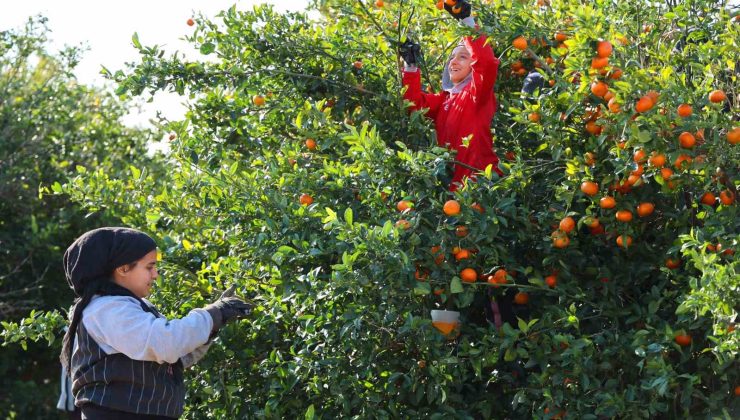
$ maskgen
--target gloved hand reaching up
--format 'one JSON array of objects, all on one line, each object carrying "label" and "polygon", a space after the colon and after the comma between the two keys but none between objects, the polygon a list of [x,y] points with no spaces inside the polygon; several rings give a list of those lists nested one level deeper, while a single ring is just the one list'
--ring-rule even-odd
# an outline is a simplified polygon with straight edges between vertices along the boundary
[{"label": "gloved hand reaching up", "polygon": [[446,0],[444,3],[444,8],[451,14],[454,19],[461,20],[471,16],[471,7],[470,3],[466,0],[458,0],[457,2],[450,6]]},{"label": "gloved hand reaching up", "polygon": [[407,40],[399,46],[399,53],[405,62],[407,67],[412,66],[416,66],[421,55],[421,50],[419,44],[415,43],[408,37]]},{"label": "gloved hand reaching up", "polygon": [[236,286],[232,286],[228,289],[214,302],[204,307],[213,319],[213,323],[212,334],[214,334],[224,325],[232,321],[246,317],[252,312],[252,305],[233,295]]}]

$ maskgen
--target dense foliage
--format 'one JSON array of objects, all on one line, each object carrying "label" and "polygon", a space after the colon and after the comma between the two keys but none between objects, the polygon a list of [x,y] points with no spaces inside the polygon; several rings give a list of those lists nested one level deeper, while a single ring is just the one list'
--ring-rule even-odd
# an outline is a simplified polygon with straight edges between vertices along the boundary
[{"label": "dense foliage", "polygon": [[[201,304],[231,282],[259,305],[252,319],[229,327],[201,365],[189,372],[188,417],[334,418],[338,417],[527,418],[640,418],[737,417],[740,337],[734,329],[739,307],[737,186],[739,181],[737,75],[739,28],[724,2],[703,0],[681,2],[474,1],[477,19],[502,62],[496,92],[501,104],[492,126],[505,177],[487,172],[453,195],[445,185],[453,155],[436,145],[432,128],[419,113],[408,115],[402,98],[396,43],[409,35],[423,44],[425,86],[438,90],[441,66],[461,35],[471,34],[430,1],[327,1],[316,2],[318,21],[301,14],[278,14],[268,7],[224,11],[217,22],[197,17],[190,39],[208,59],[192,62],[132,39],[141,54],[140,64],[111,74],[121,95],[143,95],[163,89],[191,97],[187,119],[168,125],[175,134],[165,176],[154,176],[143,166],[120,178],[92,165],[61,188],[77,202],[156,235],[163,251],[162,277],[152,298],[173,317]],[[492,296],[515,294],[517,322],[498,330],[485,319],[484,310]],[[431,325],[430,309],[460,311],[459,335],[445,337]],[[530,99],[520,96],[523,76],[537,68],[549,82]],[[460,213],[442,211],[451,198],[461,205]]]}]

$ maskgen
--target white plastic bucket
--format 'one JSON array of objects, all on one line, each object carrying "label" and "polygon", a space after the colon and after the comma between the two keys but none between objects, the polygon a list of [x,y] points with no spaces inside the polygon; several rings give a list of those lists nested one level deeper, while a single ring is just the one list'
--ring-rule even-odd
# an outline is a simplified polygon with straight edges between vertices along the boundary
[{"label": "white plastic bucket", "polygon": [[438,310],[431,310],[432,325],[444,335],[449,337],[452,336],[453,338],[458,334],[454,331],[459,331],[459,318],[460,314],[458,311]]}]

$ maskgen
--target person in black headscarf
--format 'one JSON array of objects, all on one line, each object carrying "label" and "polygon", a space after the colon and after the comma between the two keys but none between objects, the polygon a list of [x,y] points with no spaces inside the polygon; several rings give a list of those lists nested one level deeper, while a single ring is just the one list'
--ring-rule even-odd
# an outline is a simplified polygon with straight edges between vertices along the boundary
[{"label": "person in black headscarf", "polygon": [[157,276],[157,249],[155,241],[145,233],[129,228],[107,227],[89,231],[77,239],[65,252],[63,262],[67,281],[77,297],[70,313],[70,325],[65,335],[60,359],[64,368],[70,373],[75,404],[82,409],[82,419],[176,419],[183,413],[184,397],[183,369],[197,362],[207,351],[211,340],[222,326],[230,321],[248,316],[252,306],[237,297],[230,296],[234,290],[227,291],[219,299],[203,308],[193,310],[183,318],[170,320],[162,316],[146,299]]}]

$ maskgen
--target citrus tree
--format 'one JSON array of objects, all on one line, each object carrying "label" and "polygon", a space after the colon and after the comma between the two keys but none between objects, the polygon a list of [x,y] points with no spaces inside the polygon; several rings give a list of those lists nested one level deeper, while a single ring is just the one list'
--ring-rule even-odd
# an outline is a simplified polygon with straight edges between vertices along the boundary
[{"label": "citrus tree", "polygon": [[[453,194],[446,188],[455,154],[436,146],[433,130],[421,113],[409,114],[401,95],[398,43],[408,36],[422,44],[425,89],[439,90],[441,66],[462,35],[471,34],[431,1],[316,1],[317,20],[300,13],[279,14],[267,6],[244,12],[231,8],[212,21],[196,15],[188,38],[207,58],[193,62],[132,39],[142,61],[112,74],[120,95],[147,95],[162,89],[190,97],[187,118],[167,125],[174,134],[166,174],[158,177],[136,168],[124,179],[91,167],[61,188],[75,200],[156,235],[163,254],[162,277],[153,298],[174,317],[198,306],[231,283],[257,304],[253,319],[228,327],[220,342],[189,376],[188,417],[291,417],[572,418],[737,416],[740,409],[739,335],[734,328],[740,302],[737,257],[738,116],[736,63],[740,37],[733,10],[720,1],[648,2],[507,1],[473,2],[476,18],[502,63],[495,91],[501,105],[491,126],[504,177],[488,169]],[[504,296],[512,298],[512,320],[497,328],[487,315],[491,302]],[[444,332],[432,325],[430,310],[459,311],[460,323]],[[525,75],[538,71],[546,82],[530,96],[520,94]]]}]

